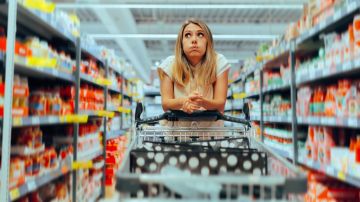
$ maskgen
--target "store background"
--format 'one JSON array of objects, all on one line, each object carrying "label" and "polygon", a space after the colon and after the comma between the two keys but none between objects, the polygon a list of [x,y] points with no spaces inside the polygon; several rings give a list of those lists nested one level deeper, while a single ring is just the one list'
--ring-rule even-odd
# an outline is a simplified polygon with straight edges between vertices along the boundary
[{"label": "store background", "polygon": [[[216,50],[227,57],[231,65],[226,113],[233,116],[241,116],[243,103],[249,103],[251,118],[259,138],[280,154],[304,168],[304,172],[310,172],[307,200],[323,198],[334,192],[350,199],[359,198],[360,176],[360,143],[359,139],[360,89],[358,80],[360,65],[360,19],[360,2],[356,0],[298,0],[276,1],[267,0],[245,1],[217,1],[213,0],[183,1],[155,0],[151,1],[59,1],[21,0],[17,7],[18,21],[15,51],[15,70],[13,94],[13,103],[8,105],[2,91],[3,110],[12,106],[12,130],[3,132],[7,138],[2,142],[3,155],[7,156],[6,147],[11,153],[11,161],[9,172],[3,172],[2,177],[10,173],[10,198],[35,201],[49,188],[56,194],[47,198],[71,198],[76,196],[78,201],[98,198],[102,192],[109,197],[113,196],[115,179],[114,174],[119,165],[130,132],[132,113],[136,101],[143,101],[147,116],[162,113],[156,67],[164,59],[173,53],[177,33],[184,20],[191,17],[202,19],[208,24],[214,35]],[[6,2],[1,8],[2,27],[1,50],[4,58],[8,16]],[[76,61],[81,64],[78,82],[76,75]],[[67,174],[73,170],[77,170],[77,176]],[[3,198],[8,190],[1,189]],[[76,37],[80,37],[80,44],[75,41]],[[6,78],[2,72],[2,84]],[[76,54],[81,51],[81,60]],[[325,177],[313,171],[324,173]],[[3,120],[9,120],[9,114]]]}]

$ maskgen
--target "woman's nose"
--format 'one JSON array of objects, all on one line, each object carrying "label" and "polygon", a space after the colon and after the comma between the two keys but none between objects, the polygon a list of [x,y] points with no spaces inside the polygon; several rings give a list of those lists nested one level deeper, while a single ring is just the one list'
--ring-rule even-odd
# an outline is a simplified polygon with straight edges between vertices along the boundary
[{"label": "woman's nose", "polygon": [[197,37],[195,36],[193,37],[192,38],[192,43],[197,43]]}]

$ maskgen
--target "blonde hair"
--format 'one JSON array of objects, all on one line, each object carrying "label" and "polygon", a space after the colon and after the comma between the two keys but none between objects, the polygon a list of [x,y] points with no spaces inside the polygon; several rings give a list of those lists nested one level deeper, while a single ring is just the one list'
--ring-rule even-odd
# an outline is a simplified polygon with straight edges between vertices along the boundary
[{"label": "blonde hair", "polygon": [[[184,23],[179,31],[175,47],[175,59],[172,68],[173,75],[168,75],[179,85],[185,87],[189,82],[191,77],[194,76],[189,63],[184,52],[182,43],[183,39],[183,33],[187,25],[194,24],[200,27],[204,32],[205,37],[207,40],[206,51],[200,63],[198,72],[197,85],[204,87],[202,88],[207,88],[216,81],[216,76],[217,56],[214,47],[213,39],[212,34],[209,28],[203,21],[195,19],[187,19]],[[162,77],[162,73],[160,73],[160,78]]]}]

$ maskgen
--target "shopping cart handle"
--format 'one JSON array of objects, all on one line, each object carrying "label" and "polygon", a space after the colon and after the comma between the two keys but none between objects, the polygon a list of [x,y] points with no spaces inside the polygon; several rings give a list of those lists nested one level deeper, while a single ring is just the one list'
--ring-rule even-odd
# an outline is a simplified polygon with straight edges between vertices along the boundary
[{"label": "shopping cart handle", "polygon": [[247,120],[229,116],[225,115],[224,115],[218,111],[214,110],[198,111],[196,111],[190,114],[180,110],[172,110],[164,113],[158,116],[157,116],[141,119],[141,115],[143,111],[143,108],[142,103],[138,103],[136,107],[135,115],[135,119],[137,126],[141,125],[142,124],[148,124],[155,123],[161,120],[174,121],[213,121],[222,120],[236,123],[240,123],[250,127],[250,122]]}]

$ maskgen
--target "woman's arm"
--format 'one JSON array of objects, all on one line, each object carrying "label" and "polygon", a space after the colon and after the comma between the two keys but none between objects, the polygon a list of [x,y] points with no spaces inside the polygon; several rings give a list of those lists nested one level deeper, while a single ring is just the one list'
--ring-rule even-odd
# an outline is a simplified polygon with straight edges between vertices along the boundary
[{"label": "woman's arm", "polygon": [[194,95],[190,96],[190,100],[194,101],[196,103],[200,106],[204,107],[207,110],[217,110],[220,112],[224,112],[225,105],[227,96],[228,82],[228,74],[229,70],[227,70],[218,76],[216,81],[214,85],[214,95],[213,99],[209,99],[205,98],[201,95]]},{"label": "woman's arm", "polygon": [[161,74],[164,74],[160,76],[160,89],[162,102],[162,106],[164,111],[167,111],[171,109],[173,110],[180,109],[182,108],[184,101],[184,100],[180,98],[176,99],[174,97],[174,84],[170,77],[164,73]]},{"label": "woman's arm", "polygon": [[159,70],[159,74],[161,74],[160,79],[160,87],[162,102],[162,106],[164,111],[173,110],[182,110],[188,113],[192,113],[194,111],[199,109],[200,107],[198,106],[188,98],[174,98],[174,83],[170,78],[169,76]]}]

